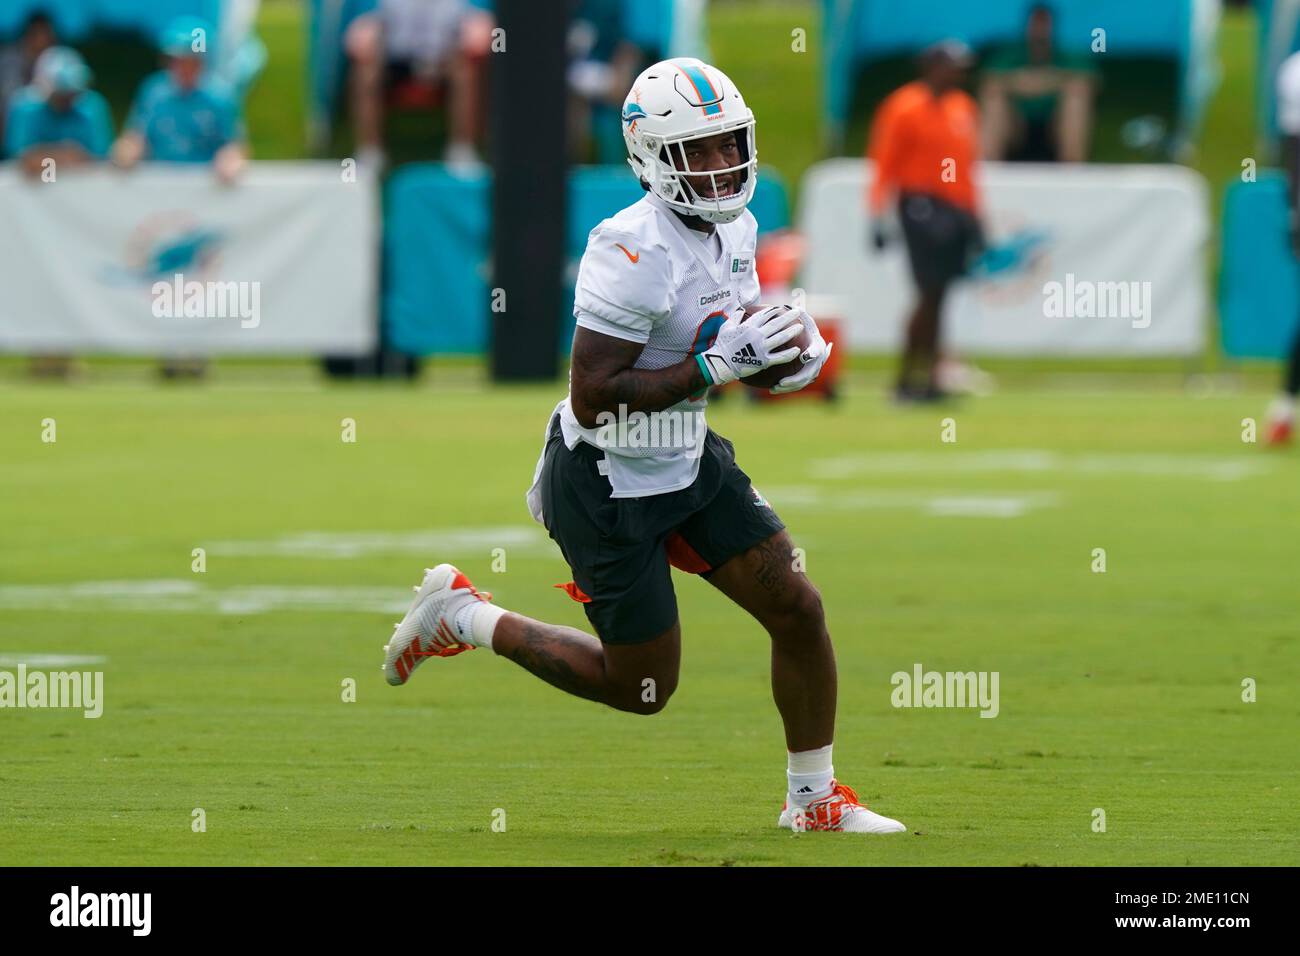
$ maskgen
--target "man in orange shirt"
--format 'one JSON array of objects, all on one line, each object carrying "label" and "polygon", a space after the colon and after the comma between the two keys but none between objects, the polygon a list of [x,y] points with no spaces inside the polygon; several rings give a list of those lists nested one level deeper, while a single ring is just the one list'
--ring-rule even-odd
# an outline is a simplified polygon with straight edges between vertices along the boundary
[{"label": "man in orange shirt", "polygon": [[968,46],[950,39],[929,48],[920,55],[921,78],[898,89],[881,104],[873,124],[868,154],[876,166],[868,197],[874,246],[883,250],[888,240],[883,223],[889,201],[897,196],[897,208],[918,297],[908,323],[896,390],[898,401],[932,401],[945,397],[935,381],[941,312],[950,283],[966,272],[971,259],[984,247],[976,169],[979,155],[978,110],[974,99],[960,88],[973,59]]}]

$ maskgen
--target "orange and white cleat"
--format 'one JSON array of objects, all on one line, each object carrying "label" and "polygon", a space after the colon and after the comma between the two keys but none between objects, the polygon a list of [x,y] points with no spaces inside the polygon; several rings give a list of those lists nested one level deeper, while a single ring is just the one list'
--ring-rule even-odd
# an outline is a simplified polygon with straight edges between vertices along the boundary
[{"label": "orange and white cleat", "polygon": [[855,792],[846,785],[833,781],[831,793],[804,806],[791,806],[788,798],[778,820],[778,826],[798,831],[822,831],[881,834],[907,831],[905,825],[900,822],[873,812],[860,802]]},{"label": "orange and white cleat", "polygon": [[390,642],[384,647],[385,655],[383,670],[388,684],[396,686],[406,683],[414,669],[429,657],[450,657],[475,648],[470,630],[457,627],[458,613],[469,603],[490,601],[490,593],[478,591],[465,574],[450,564],[441,564],[432,569],[426,569],[422,584],[416,587],[416,597],[402,621],[397,624]]}]

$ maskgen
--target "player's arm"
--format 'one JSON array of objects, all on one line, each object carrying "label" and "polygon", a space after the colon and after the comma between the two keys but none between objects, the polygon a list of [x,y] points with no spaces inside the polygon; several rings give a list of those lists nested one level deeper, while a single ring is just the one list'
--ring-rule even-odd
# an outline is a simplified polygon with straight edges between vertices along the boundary
[{"label": "player's arm", "polygon": [[652,370],[632,368],[644,345],[579,326],[575,333],[570,380],[570,400],[576,419],[586,428],[598,427],[602,413],[618,415],[621,407],[628,411],[654,412],[665,409],[708,386],[724,384],[792,360],[801,353],[798,346],[789,344],[801,331],[800,313],[783,306],[772,306],[747,318],[740,309],[722,323],[711,343],[703,350],[665,368]]},{"label": "player's arm", "polygon": [[872,241],[877,251],[886,247],[888,239],[884,226],[887,202],[894,190],[899,160],[899,124],[896,114],[899,107],[897,100],[890,98],[880,107],[873,123],[868,142],[868,157],[874,162],[874,174],[868,186],[867,203],[872,222]]},{"label": "player's arm", "polygon": [[654,412],[668,408],[709,385],[702,368],[693,356],[673,365],[659,369],[633,369],[645,345],[579,326],[575,331],[570,378],[570,399],[573,412],[579,423],[587,428],[598,427],[598,416],[603,412],[617,414],[621,405],[628,411]]}]

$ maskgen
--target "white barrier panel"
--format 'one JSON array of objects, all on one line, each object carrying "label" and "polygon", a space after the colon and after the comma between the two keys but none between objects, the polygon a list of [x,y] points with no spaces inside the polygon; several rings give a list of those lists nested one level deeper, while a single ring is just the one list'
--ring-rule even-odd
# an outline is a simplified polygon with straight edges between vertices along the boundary
[{"label": "white barrier panel", "polygon": [[[962,354],[1109,356],[1199,355],[1205,345],[1207,300],[1203,249],[1208,235],[1207,188],[1201,175],[1180,166],[1078,166],[986,163],[981,176],[989,243],[1000,248],[1000,268],[954,287],[945,310],[944,343]],[[808,293],[840,298],[855,352],[896,351],[915,296],[898,224],[892,224],[893,241],[882,254],[872,250],[866,200],[869,164],[864,160],[836,159],[812,166],[803,181],[800,226],[808,242],[801,284]]]},{"label": "white barrier panel", "polygon": [[337,163],[253,163],[236,186],[220,186],[208,167],[146,165],[127,174],[110,168],[59,171],[53,183],[21,176],[12,165],[0,167],[0,350],[22,352],[94,351],[194,356],[243,353],[358,354],[372,350],[376,341],[378,222],[375,182],[369,176],[344,183]]}]

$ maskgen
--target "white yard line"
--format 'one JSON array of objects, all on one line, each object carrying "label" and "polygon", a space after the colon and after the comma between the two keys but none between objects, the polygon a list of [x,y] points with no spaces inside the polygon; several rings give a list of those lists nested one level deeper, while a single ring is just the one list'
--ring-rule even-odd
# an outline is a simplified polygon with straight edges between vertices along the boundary
[{"label": "white yard line", "polygon": [[410,602],[410,595],[400,587],[254,585],[216,587],[189,580],[143,580],[78,582],[53,585],[0,585],[0,608],[14,610],[65,610],[83,612],[149,612],[237,614],[257,614],[275,611],[353,612],[362,613],[404,613]]},{"label": "white yard line", "polygon": [[487,557],[496,548],[525,553],[538,553],[549,549],[550,541],[540,526],[508,525],[504,526],[424,529],[408,531],[362,531],[350,532],[304,531],[261,540],[230,540],[213,542],[205,547],[209,556],[242,556],[345,559],[375,554],[421,554],[432,562],[472,552]]},{"label": "white yard line", "polygon": [[104,664],[109,659],[105,656],[83,655],[70,655],[14,652],[12,653],[0,653],[0,667],[15,667],[22,665],[35,669],[57,669],[67,667]]},{"label": "white yard line", "polygon": [[808,474],[814,479],[841,480],[870,475],[922,473],[1013,473],[1159,476],[1212,481],[1237,481],[1272,471],[1271,463],[1237,456],[1218,456],[1140,453],[1072,454],[1040,449],[1014,449],[967,451],[955,449],[927,452],[888,452],[848,455],[812,460],[808,466]]},{"label": "white yard line", "polygon": [[816,486],[800,485],[768,487],[760,489],[779,513],[784,509],[806,509],[832,512],[874,510],[916,511],[938,517],[978,517],[1009,518],[1020,517],[1034,510],[1058,506],[1061,495],[1050,491],[991,491],[987,492],[886,490],[866,491],[848,491]]}]

